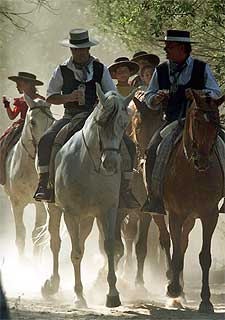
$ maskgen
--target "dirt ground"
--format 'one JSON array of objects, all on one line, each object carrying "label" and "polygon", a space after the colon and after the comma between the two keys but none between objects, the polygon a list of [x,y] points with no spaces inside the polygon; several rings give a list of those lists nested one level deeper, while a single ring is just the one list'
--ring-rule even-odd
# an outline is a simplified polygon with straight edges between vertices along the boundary
[{"label": "dirt ground", "polygon": [[12,320],[18,320],[22,319],[27,320],[61,320],[65,319],[70,320],[89,320],[102,319],[113,320],[117,318],[121,319],[135,319],[142,320],[146,319],[151,320],[168,320],[172,319],[177,320],[184,320],[188,319],[193,320],[225,320],[225,291],[222,286],[214,285],[216,286],[211,286],[212,292],[212,298],[211,300],[214,305],[215,313],[213,314],[204,314],[198,312],[198,305],[200,301],[199,292],[199,287],[187,288],[187,301],[180,310],[170,307],[169,306],[169,302],[162,298],[153,298],[154,294],[144,301],[135,302],[122,300],[122,306],[114,309],[109,309],[99,304],[93,305],[89,304],[89,308],[80,310],[74,308],[72,301],[61,300],[60,296],[54,299],[47,301],[40,298],[34,298],[28,299],[21,297],[9,299],[10,312]]}]

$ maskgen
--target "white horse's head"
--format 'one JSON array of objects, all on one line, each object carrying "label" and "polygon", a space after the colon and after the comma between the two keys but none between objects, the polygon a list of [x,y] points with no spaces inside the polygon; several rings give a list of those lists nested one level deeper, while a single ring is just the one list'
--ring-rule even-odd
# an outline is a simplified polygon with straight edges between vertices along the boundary
[{"label": "white horse's head", "polygon": [[[50,105],[46,103],[47,102],[41,100],[37,102],[32,101],[32,104],[26,96],[26,101],[29,107],[26,117],[24,126],[21,138],[24,145],[29,153],[35,155],[38,144],[41,137],[47,129],[51,126],[55,119],[54,118],[52,114],[50,109]],[[32,148],[33,150],[30,149]]]},{"label": "white horse's head", "polygon": [[122,97],[119,93],[111,91],[104,94],[101,88],[97,83],[97,94],[99,98],[99,104],[97,107],[98,111],[95,117],[98,127],[98,131],[100,143],[101,159],[101,163],[103,168],[107,171],[111,172],[115,172],[118,168],[120,161],[120,148],[122,139],[129,122],[129,117],[127,108],[134,95],[135,92],[133,92],[127,97]]}]

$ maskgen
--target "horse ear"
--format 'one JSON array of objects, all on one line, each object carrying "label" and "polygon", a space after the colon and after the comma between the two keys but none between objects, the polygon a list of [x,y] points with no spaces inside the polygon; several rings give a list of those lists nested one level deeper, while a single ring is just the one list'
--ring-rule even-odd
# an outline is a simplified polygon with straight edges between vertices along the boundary
[{"label": "horse ear", "polygon": [[24,99],[30,109],[31,109],[35,107],[35,101],[33,101],[33,99],[31,97],[24,93]]},{"label": "horse ear", "polygon": [[105,101],[106,103],[106,98],[104,93],[101,88],[101,87],[97,82],[96,85],[96,92],[100,102],[104,107]]},{"label": "horse ear", "polygon": [[124,99],[124,103],[125,107],[127,107],[132,99],[133,99],[137,90],[137,88],[133,89],[131,93],[126,97]]},{"label": "horse ear", "polygon": [[225,103],[225,93],[224,95],[217,99],[216,102],[217,107],[219,107],[224,101]]}]

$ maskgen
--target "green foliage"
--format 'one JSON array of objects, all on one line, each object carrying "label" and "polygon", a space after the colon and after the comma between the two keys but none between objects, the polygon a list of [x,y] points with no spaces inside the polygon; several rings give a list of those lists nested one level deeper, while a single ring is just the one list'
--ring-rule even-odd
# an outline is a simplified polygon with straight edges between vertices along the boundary
[{"label": "green foliage", "polygon": [[144,49],[148,50],[159,49],[162,44],[156,40],[159,37],[163,37],[164,32],[168,29],[172,29],[191,30],[192,40],[197,42],[193,45],[193,51],[194,55],[210,63],[217,79],[222,87],[225,87],[225,1],[223,0],[142,0],[91,0],[92,7],[96,14],[99,28],[105,32],[114,34],[122,40],[130,50]]}]

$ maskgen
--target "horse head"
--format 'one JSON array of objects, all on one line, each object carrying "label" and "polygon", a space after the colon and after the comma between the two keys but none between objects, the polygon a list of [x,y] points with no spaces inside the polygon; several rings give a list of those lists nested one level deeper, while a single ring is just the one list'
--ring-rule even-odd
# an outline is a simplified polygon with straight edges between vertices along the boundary
[{"label": "horse head", "polygon": [[[55,119],[52,114],[50,109],[50,105],[43,100],[39,100],[38,102],[34,101],[29,97],[25,95],[25,99],[29,107],[26,117],[24,126],[21,138],[22,143],[24,147],[30,155],[33,153],[35,157],[37,147],[41,137],[44,133],[51,125]],[[32,147],[35,151],[29,151]],[[33,144],[33,147],[29,146]]]},{"label": "horse head", "polygon": [[127,108],[134,95],[135,92],[132,92],[128,97],[123,97],[118,93],[113,91],[109,91],[105,95],[97,83],[97,94],[99,98],[99,104],[97,107],[98,111],[95,117],[95,120],[98,126],[98,134],[100,143],[101,159],[101,165],[105,170],[109,172],[113,172],[117,171],[119,165],[120,157],[120,147],[123,135],[128,125],[129,121],[128,111]]},{"label": "horse head", "polygon": [[200,171],[204,171],[208,169],[210,164],[210,158],[212,154],[216,141],[217,136],[220,126],[219,110],[218,108],[220,104],[224,101],[224,97],[217,99],[204,95],[200,95],[197,91],[192,90],[188,92],[190,93],[189,98],[191,98],[191,104],[187,111],[184,134],[184,147],[185,153],[187,158],[193,161],[195,168]]}]

